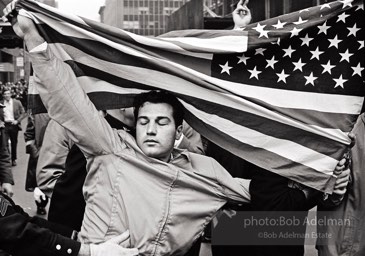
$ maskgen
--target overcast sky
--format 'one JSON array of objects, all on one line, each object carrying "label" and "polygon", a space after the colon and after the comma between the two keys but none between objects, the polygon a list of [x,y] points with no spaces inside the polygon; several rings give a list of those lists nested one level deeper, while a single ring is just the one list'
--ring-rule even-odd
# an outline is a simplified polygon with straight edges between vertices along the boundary
[{"label": "overcast sky", "polygon": [[57,0],[58,2],[59,9],[71,13],[91,19],[99,21],[99,14],[98,14],[100,6],[104,5],[105,0]]}]

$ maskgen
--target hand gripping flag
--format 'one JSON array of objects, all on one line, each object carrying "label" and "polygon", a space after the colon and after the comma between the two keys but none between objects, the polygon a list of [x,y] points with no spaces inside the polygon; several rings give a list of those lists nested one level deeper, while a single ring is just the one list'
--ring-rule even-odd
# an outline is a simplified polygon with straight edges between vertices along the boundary
[{"label": "hand gripping flag", "polygon": [[[110,109],[131,106],[134,95],[153,89],[161,89],[169,91],[178,97],[186,109],[186,119],[194,129],[210,140],[238,156],[263,168],[318,190],[331,193],[335,180],[333,170],[346,151],[350,141],[347,135],[351,130],[358,116],[362,112],[365,92],[364,75],[364,9],[347,0],[329,3],[252,24],[241,30],[194,30],[174,31],[155,38],[141,36],[80,17],[67,14],[36,2],[24,1],[19,3],[35,21],[40,32],[57,56],[70,65],[81,86],[98,109]],[[31,93],[30,100],[33,113],[44,111],[38,95]]]}]

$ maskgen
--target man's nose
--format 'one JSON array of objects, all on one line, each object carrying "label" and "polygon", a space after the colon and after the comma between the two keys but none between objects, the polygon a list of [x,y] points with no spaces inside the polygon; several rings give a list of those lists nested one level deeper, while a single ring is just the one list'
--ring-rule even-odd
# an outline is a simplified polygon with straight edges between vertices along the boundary
[{"label": "man's nose", "polygon": [[149,135],[156,134],[157,130],[157,128],[156,123],[150,122],[147,127],[147,134]]}]

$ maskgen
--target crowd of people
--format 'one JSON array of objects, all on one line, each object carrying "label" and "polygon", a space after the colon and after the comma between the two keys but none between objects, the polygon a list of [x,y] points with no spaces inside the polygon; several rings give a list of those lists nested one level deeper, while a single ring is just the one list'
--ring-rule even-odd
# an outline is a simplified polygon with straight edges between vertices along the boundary
[{"label": "crowd of people", "polygon": [[[15,84],[1,84],[3,98],[0,110],[1,151],[0,160],[0,251],[0,255],[93,255],[178,255],[199,256],[200,245],[209,225],[222,209],[232,209],[250,212],[266,212],[285,211],[304,222],[308,210],[316,206],[326,214],[330,211],[343,219],[348,214],[358,222],[352,223],[353,237],[342,236],[345,227],[319,231],[333,233],[337,243],[323,242],[317,246],[319,256],[334,255],[360,255],[364,253],[365,242],[361,235],[361,229],[364,225],[364,211],[360,206],[365,191],[361,187],[365,155],[364,114],[359,117],[351,138],[356,141],[351,154],[344,156],[335,169],[337,178],[333,194],[328,197],[315,190],[263,169],[231,154],[211,142],[205,140],[184,121],[184,106],[172,95],[163,91],[152,91],[138,95],[134,101],[133,108],[110,110],[97,110],[80,87],[74,86],[77,77],[69,73],[69,65],[57,58],[47,43],[38,32],[32,20],[24,16],[14,14],[17,1],[13,1],[4,11],[4,16],[11,16],[14,32],[24,40],[31,59],[40,96],[47,109],[48,114],[27,115],[24,109],[26,102],[26,83],[22,81]],[[18,135],[20,121],[29,117],[25,137],[29,163],[29,190],[34,190],[38,207],[42,207],[50,199],[48,220],[36,217],[31,217],[12,201],[12,180],[11,166],[16,164],[16,141],[12,132],[16,129]],[[304,256],[304,243],[292,245],[261,245],[212,246],[212,255],[243,255],[254,256],[277,255]],[[251,22],[251,14],[246,1],[241,0],[233,14],[236,30]]]}]

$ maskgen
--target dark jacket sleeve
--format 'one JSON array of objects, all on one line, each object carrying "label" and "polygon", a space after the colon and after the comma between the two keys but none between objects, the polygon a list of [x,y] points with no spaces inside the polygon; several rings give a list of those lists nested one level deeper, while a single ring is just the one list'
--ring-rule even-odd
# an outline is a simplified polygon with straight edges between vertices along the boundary
[{"label": "dark jacket sleeve", "polygon": [[33,118],[32,116],[28,116],[27,124],[26,129],[24,133],[24,136],[25,142],[33,140],[35,140],[35,127],[34,123]]},{"label": "dark jacket sleeve", "polygon": [[299,189],[289,187],[288,184],[289,180],[288,179],[268,171],[262,169],[253,176],[250,185],[251,202],[255,210],[262,211],[306,211],[314,206],[312,200],[308,200],[305,195],[304,192]]},{"label": "dark jacket sleeve", "polygon": [[[32,218],[27,214],[8,197],[0,192],[0,249],[4,250],[14,256],[28,256],[39,255],[37,256],[70,255],[77,256],[81,245],[80,243],[57,233],[57,225],[50,224],[36,217]],[[55,229],[52,232],[49,228]]]},{"label": "dark jacket sleeve", "polygon": [[13,185],[14,185],[13,174],[12,176],[11,165],[11,158],[10,153],[7,146],[6,145],[6,137],[5,139],[4,129],[0,128],[0,185],[3,183],[9,183]]}]

